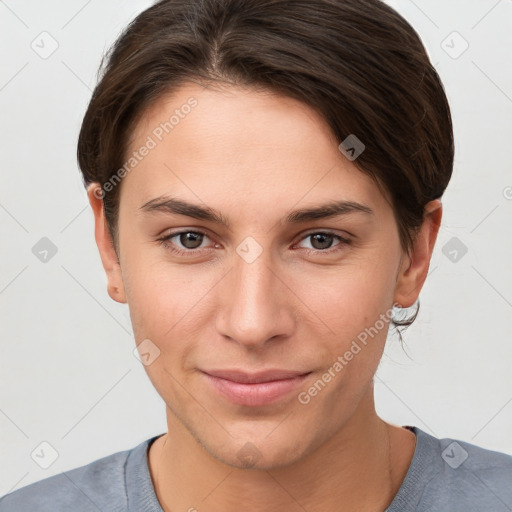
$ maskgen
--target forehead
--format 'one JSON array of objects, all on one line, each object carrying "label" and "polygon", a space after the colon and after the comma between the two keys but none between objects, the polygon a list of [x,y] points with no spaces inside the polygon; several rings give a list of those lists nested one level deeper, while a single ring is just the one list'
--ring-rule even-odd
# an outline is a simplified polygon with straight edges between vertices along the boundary
[{"label": "forehead", "polygon": [[209,88],[193,83],[189,83],[156,101],[142,116],[132,134],[126,158],[147,146],[144,157],[138,159],[135,167],[126,175],[123,194],[135,206],[167,193],[202,201],[217,208],[221,204],[228,206],[240,202],[256,213],[269,208],[273,210],[280,204],[290,207],[298,201],[315,202],[326,199],[343,199],[371,203],[379,210],[384,199],[373,181],[362,172],[339,151],[336,139],[322,116],[307,105],[294,99],[266,91],[228,86]]},{"label": "forehead", "polygon": [[[204,86],[194,83],[186,83],[174,91],[159,98],[144,111],[131,136],[131,147],[141,141],[150,133],[157,141],[172,144],[172,139],[179,140],[182,151],[194,150],[190,157],[198,156],[197,150],[206,149],[206,156],[201,152],[201,157],[215,155],[216,149],[223,150],[230,144],[230,156],[242,155],[242,151],[273,148],[274,150],[292,148],[297,151],[296,142],[300,140],[305,143],[309,140],[313,145],[321,141],[330,145],[336,145],[336,140],[321,115],[307,105],[295,99],[266,90],[220,84]],[[214,142],[221,143],[221,147],[206,144]]]}]

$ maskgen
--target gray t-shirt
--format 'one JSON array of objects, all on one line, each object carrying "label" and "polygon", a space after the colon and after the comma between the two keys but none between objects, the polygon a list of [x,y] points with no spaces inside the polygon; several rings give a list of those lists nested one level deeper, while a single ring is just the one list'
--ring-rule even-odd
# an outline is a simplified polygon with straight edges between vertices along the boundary
[{"label": "gray t-shirt", "polygon": [[[502,453],[485,449],[462,441],[450,439],[438,439],[416,427],[407,426],[418,438],[413,458],[405,478],[390,506],[383,512],[512,512],[512,456]],[[144,441],[132,449],[116,453],[92,462],[84,466],[60,473],[12,492],[0,499],[0,512],[70,512],[162,512],[150,476],[147,456],[148,448],[159,435]]]}]

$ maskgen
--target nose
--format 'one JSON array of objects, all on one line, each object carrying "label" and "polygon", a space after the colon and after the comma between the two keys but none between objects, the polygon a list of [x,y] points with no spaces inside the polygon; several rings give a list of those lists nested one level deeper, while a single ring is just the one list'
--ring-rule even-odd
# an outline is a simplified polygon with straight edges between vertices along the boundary
[{"label": "nose", "polygon": [[248,348],[257,349],[266,345],[269,340],[283,339],[292,335],[295,325],[295,318],[293,312],[293,293],[286,285],[286,279],[279,272],[277,266],[273,264],[268,250],[265,249],[254,261],[247,260],[235,253],[233,267],[226,277],[222,282],[222,287],[220,291],[222,298],[219,302],[222,306],[217,316],[217,329],[220,334],[231,339]]}]

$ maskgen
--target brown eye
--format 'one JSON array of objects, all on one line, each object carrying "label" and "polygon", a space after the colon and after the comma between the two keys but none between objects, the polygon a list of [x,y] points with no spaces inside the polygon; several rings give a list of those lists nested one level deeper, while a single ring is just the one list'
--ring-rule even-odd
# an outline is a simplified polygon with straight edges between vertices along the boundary
[{"label": "brown eye", "polygon": [[205,236],[201,233],[189,231],[190,232],[183,232],[174,236],[179,236],[179,241],[185,248],[190,249],[197,249],[201,244]]},{"label": "brown eye", "polygon": [[168,250],[179,255],[193,255],[203,249],[201,246],[205,238],[209,238],[205,233],[197,231],[188,230],[186,231],[173,232],[164,237],[158,239],[157,241]]},{"label": "brown eye", "polygon": [[313,232],[315,233],[310,233],[303,238],[302,241],[310,239],[310,247],[304,247],[306,250],[320,253],[324,252],[328,253],[343,249],[344,246],[350,244],[350,240],[336,234],[328,232]]},{"label": "brown eye", "polygon": [[311,239],[313,248],[318,249],[326,249],[330,248],[333,242],[334,238],[333,234],[321,233],[316,233],[318,234],[308,235]]}]

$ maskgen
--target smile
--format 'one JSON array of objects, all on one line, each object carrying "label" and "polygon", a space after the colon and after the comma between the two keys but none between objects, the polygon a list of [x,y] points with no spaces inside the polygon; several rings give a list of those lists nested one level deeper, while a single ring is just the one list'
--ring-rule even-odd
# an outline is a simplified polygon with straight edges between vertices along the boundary
[{"label": "smile", "polygon": [[283,398],[291,392],[301,386],[304,381],[311,372],[306,373],[282,370],[271,370],[255,374],[251,374],[235,370],[212,370],[210,371],[201,371],[208,383],[215,391],[235,404],[254,407],[261,406],[273,403]]}]

